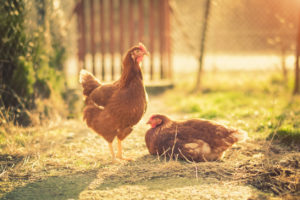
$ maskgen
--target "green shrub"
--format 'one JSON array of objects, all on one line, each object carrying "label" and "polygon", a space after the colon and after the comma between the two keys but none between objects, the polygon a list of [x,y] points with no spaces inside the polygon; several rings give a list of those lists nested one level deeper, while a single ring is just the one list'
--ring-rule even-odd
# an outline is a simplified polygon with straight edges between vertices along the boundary
[{"label": "green shrub", "polygon": [[[12,1],[6,1],[0,4],[0,106],[2,114],[1,118],[3,118],[3,113],[6,113],[6,121],[13,121],[18,124],[23,125],[29,125],[33,119],[27,110],[38,109],[38,111],[44,110],[40,117],[50,115],[49,112],[45,112],[51,103],[47,104],[39,100],[50,99],[54,96],[56,101],[62,101],[61,96],[66,90],[66,85],[63,70],[63,66],[66,56],[66,48],[62,40],[64,39],[60,33],[51,30],[58,28],[49,26],[51,21],[55,21],[56,19],[48,16],[51,11],[52,0],[38,0],[33,3],[33,7],[27,8],[24,0],[16,0]],[[37,13],[37,17],[29,17],[33,13]],[[47,108],[40,108],[44,104]],[[64,104],[62,102],[56,104]],[[41,103],[41,105],[36,104]]]}]

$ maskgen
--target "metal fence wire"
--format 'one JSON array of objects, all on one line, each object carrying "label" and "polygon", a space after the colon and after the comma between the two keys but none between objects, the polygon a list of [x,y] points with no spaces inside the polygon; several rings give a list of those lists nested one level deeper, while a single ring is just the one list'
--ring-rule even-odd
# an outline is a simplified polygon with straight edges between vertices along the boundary
[{"label": "metal fence wire", "polygon": [[[281,68],[283,63],[286,67],[291,68],[294,66],[294,55],[295,50],[298,14],[297,0],[225,0],[210,0],[210,9],[208,21],[208,30],[205,43],[205,64],[204,69],[260,69]],[[200,40],[204,22],[204,12],[206,0],[192,0],[188,1],[174,0],[170,2],[172,10],[172,29],[174,60],[175,70],[180,71],[187,68],[182,65],[189,65],[191,70],[195,70],[200,52]]]},{"label": "metal fence wire", "polygon": [[[208,21],[208,26],[205,43],[204,70],[217,69],[281,69],[283,65],[288,68],[293,68],[295,60],[294,57],[298,19],[298,0],[210,0],[210,9]],[[170,51],[172,54],[171,64],[174,72],[193,71],[197,71],[201,42],[201,34],[203,29],[205,5],[208,0],[168,0],[170,11]],[[129,25],[127,21],[129,12],[129,3],[134,4],[134,15],[135,22],[132,27],[137,30],[134,43],[139,42],[141,37],[148,47],[150,32],[149,27],[151,13],[155,15],[156,25],[159,23],[159,13],[157,9],[162,2],[161,0],[142,0],[144,4],[144,28],[143,32],[144,36],[139,36],[139,16],[140,8],[138,6],[141,0],[113,0],[115,5],[114,12],[118,16],[120,2],[124,3],[124,32],[120,33],[118,17],[114,17],[114,22],[115,26],[114,30],[115,38],[119,38],[123,33],[124,41],[124,52],[129,46],[129,32],[128,34]],[[68,31],[68,35],[65,39],[69,47],[72,51],[73,61],[76,54],[80,49],[76,48],[77,40],[79,36],[76,32],[76,18],[72,17],[72,23],[69,20],[76,3],[81,1],[63,1],[57,0],[52,2],[53,6],[60,2],[61,8],[58,14],[63,14],[65,23],[60,23],[54,20],[53,21],[61,24],[64,29],[71,23],[72,31]],[[97,18],[95,29],[100,32],[99,11],[99,4],[100,0],[95,0],[95,15]],[[160,41],[157,39],[160,34],[160,29],[155,29],[154,36],[156,39],[154,45],[154,55],[159,51]],[[106,22],[105,29],[105,40],[108,41],[110,37],[109,30],[111,25]],[[160,64],[158,56],[154,57],[154,71],[159,72],[158,68]],[[38,13],[31,11],[27,17],[27,21],[34,18]],[[75,73],[79,70],[74,69],[74,65],[70,65],[66,71],[71,73]],[[116,70],[119,75],[120,55],[116,59]],[[104,9],[109,9],[109,4],[110,0],[101,0],[105,5]],[[34,6],[34,1],[26,1],[26,6]],[[88,20],[85,26],[87,31],[91,29]],[[90,38],[86,38],[88,42],[86,48],[90,49]],[[149,9],[151,5],[150,1],[154,2],[154,9]],[[91,1],[87,0],[83,0],[85,4],[89,5]],[[118,41],[115,41],[115,49],[118,49]],[[145,66],[147,67],[150,62],[146,59]],[[54,31],[63,29],[61,27],[52,30]],[[0,49],[9,52],[6,47]],[[85,13],[88,18],[92,13]],[[99,66],[100,59],[95,59]],[[36,23],[25,23],[30,26]],[[5,59],[0,64],[4,66]],[[100,42],[97,37],[95,43]],[[6,41],[4,36],[1,41]],[[146,67],[145,72],[150,70]],[[96,72],[100,74],[101,69]],[[109,58],[109,52],[106,52]],[[106,61],[112,60],[108,58]],[[108,50],[108,44],[106,48]]]}]

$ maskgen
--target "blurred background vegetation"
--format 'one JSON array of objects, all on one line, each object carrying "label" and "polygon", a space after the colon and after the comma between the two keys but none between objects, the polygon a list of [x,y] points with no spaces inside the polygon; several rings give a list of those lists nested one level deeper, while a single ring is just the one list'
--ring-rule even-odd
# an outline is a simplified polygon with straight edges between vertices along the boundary
[{"label": "blurred background vegetation", "polygon": [[[65,199],[71,198],[98,199],[106,195],[107,199],[128,197],[152,194],[159,199],[179,198],[190,193],[198,199],[200,194],[208,194],[207,199],[224,195],[224,199],[230,198],[230,194],[245,193],[235,184],[251,186],[245,197],[256,187],[260,193],[269,193],[286,200],[285,195],[300,195],[299,171],[300,133],[300,94],[293,94],[296,83],[296,51],[300,44],[299,28],[300,0],[93,0],[0,0],[0,198],[9,199],[32,199],[50,195],[54,198]],[[145,57],[143,64],[143,74],[149,96],[148,111],[127,140],[127,156],[135,158],[134,162],[111,166],[110,155],[101,138],[86,127],[81,118],[83,105],[81,88],[78,82],[78,72],[83,67],[92,72],[95,67],[95,74],[102,82],[111,81],[112,61],[115,65],[115,80],[121,75],[120,58],[126,49],[140,41],[150,48],[150,20],[154,21],[153,37],[153,80],[150,75],[150,57]],[[144,143],[145,132],[148,128],[145,123],[154,112],[165,113],[175,120],[202,118],[216,121],[248,132],[250,140],[232,149],[222,162],[192,164],[169,161],[149,156]],[[160,77],[162,35],[167,36],[171,55],[171,76]],[[170,18],[170,32],[163,34],[161,24],[161,2],[167,2]],[[86,21],[79,27],[79,12]],[[101,30],[101,4],[103,9],[104,24]],[[91,9],[94,10],[94,28],[91,19]],[[120,13],[121,1],[123,6],[123,18]],[[101,75],[104,70],[108,76],[104,79]],[[91,36],[91,30],[95,30],[94,41]],[[120,47],[123,35],[123,53]],[[80,28],[86,33],[84,40]],[[84,49],[78,47],[84,41]],[[246,199],[270,199],[250,197]],[[124,32],[119,31],[122,23]],[[228,177],[233,182],[225,182]],[[214,177],[217,181],[210,184]],[[150,10],[152,1],[154,8]]]},{"label": "blurred background vegetation", "polygon": [[[297,1],[268,0],[264,1],[255,0],[225,1],[218,0],[202,1],[193,1],[169,0],[169,4],[171,27],[170,37],[171,43],[173,77],[168,77],[168,81],[177,87],[186,86],[185,91],[190,92],[195,85],[198,72],[200,55],[204,52],[201,87],[200,91],[188,95],[203,95],[210,91],[220,91],[236,90],[236,87],[225,89],[226,85],[234,85],[246,90],[250,84],[245,76],[251,71],[256,71],[258,75],[265,74],[265,81],[262,85],[256,84],[258,91],[262,91],[267,96],[270,91],[282,89],[284,96],[292,94],[294,83],[294,70],[298,16]],[[78,49],[77,40],[80,36],[77,30],[76,5],[82,1],[70,0],[18,0],[8,1],[2,0],[0,8],[0,102],[1,124],[11,121],[20,125],[41,124],[47,119],[57,119],[79,117],[81,108],[81,99],[77,77],[80,66],[78,64]],[[139,1],[124,0],[124,32],[119,32],[120,21],[119,16],[120,1],[114,0],[113,12],[115,16],[110,24],[109,1],[103,1],[104,11],[105,31],[103,43],[99,37],[100,31],[100,1],[95,1],[94,7],[95,15],[95,65],[98,78],[101,70],[101,60],[105,58],[106,71],[110,73],[110,37],[111,23],[114,27],[115,33],[114,49],[118,49],[120,44],[120,35],[124,35],[124,48],[129,48],[129,24],[127,20],[129,15],[129,5],[134,3],[134,28],[139,30]],[[86,51],[84,56],[85,67],[92,72],[90,33],[91,28],[90,11],[91,1],[83,1],[85,6]],[[150,1],[143,1],[144,35],[140,39],[135,31],[134,43],[142,40],[149,47],[149,39]],[[192,113],[205,109],[199,103],[185,102],[182,110]],[[159,40],[155,40],[154,47],[154,72],[159,74]],[[145,79],[148,85],[153,85],[154,80],[149,80],[149,58],[145,58],[144,71]],[[121,52],[115,51],[115,65],[120,65]],[[205,17],[206,2],[210,2],[209,15]],[[207,23],[206,38],[202,39],[205,22]],[[158,39],[160,29],[156,27],[154,35]],[[210,116],[202,116],[214,119],[214,112],[207,111]],[[99,50],[103,46],[105,55],[101,56]],[[157,25],[159,12],[154,15]],[[162,2],[154,0],[156,6]],[[200,49],[203,43],[206,49]],[[223,83],[217,84],[222,79]]]},{"label": "blurred background vegetation", "polygon": [[64,65],[68,53],[67,40],[68,28],[67,24],[68,18],[68,7],[74,5],[72,0],[62,2],[51,0],[36,0],[32,1],[20,0],[7,1],[3,0],[0,5],[0,94],[1,124],[9,121],[13,121],[17,124],[26,126],[30,124],[40,124],[42,119],[56,116],[66,116],[64,98],[67,91],[67,88],[64,70]]}]

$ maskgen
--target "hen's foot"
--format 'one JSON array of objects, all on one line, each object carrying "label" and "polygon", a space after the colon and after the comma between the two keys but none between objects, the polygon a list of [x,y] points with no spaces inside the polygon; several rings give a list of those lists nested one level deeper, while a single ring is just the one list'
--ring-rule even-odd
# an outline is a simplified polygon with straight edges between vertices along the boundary
[{"label": "hen's foot", "polygon": [[112,164],[119,164],[120,162],[120,161],[116,159],[112,159]]},{"label": "hen's foot", "polygon": [[122,142],[118,137],[118,152],[116,157],[119,159],[128,161],[132,161],[132,159],[130,158],[124,158],[122,155],[122,143],[120,142]]},{"label": "hen's foot", "polygon": [[131,158],[126,158],[122,156],[118,155],[117,154],[117,158],[123,160],[130,161],[134,160]]}]

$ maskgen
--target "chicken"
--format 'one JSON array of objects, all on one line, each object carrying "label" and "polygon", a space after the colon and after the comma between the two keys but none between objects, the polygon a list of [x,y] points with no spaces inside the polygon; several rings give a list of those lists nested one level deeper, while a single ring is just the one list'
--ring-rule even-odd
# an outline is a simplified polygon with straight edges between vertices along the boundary
[{"label": "chicken", "polygon": [[233,129],[212,121],[201,119],[192,119],[180,122],[171,120],[167,116],[158,114],[152,116],[147,123],[151,125],[151,127],[146,133],[145,137],[146,145],[151,155],[161,155],[165,154],[171,157],[175,157],[177,156],[182,159],[198,162],[203,161],[213,161],[221,159],[225,151],[235,143],[243,140],[247,138],[247,134],[245,131]]},{"label": "chicken", "polygon": [[[140,121],[146,109],[147,103],[147,96],[143,82],[143,78],[140,66],[144,56],[148,54],[148,53],[144,45],[140,43],[140,44],[129,49],[124,58],[122,67],[123,69],[120,79],[111,84],[102,84],[90,73],[85,70],[81,70],[80,75],[80,82],[83,88],[83,94],[85,97],[85,103],[86,105],[83,112],[83,118],[86,122],[89,128],[90,128],[100,135],[108,142],[110,151],[112,156],[112,161],[117,162],[116,157],[120,159],[129,160],[122,156],[122,142],[132,131],[132,127]],[[112,144],[115,137],[118,139],[118,148],[117,157],[115,155]]]}]

